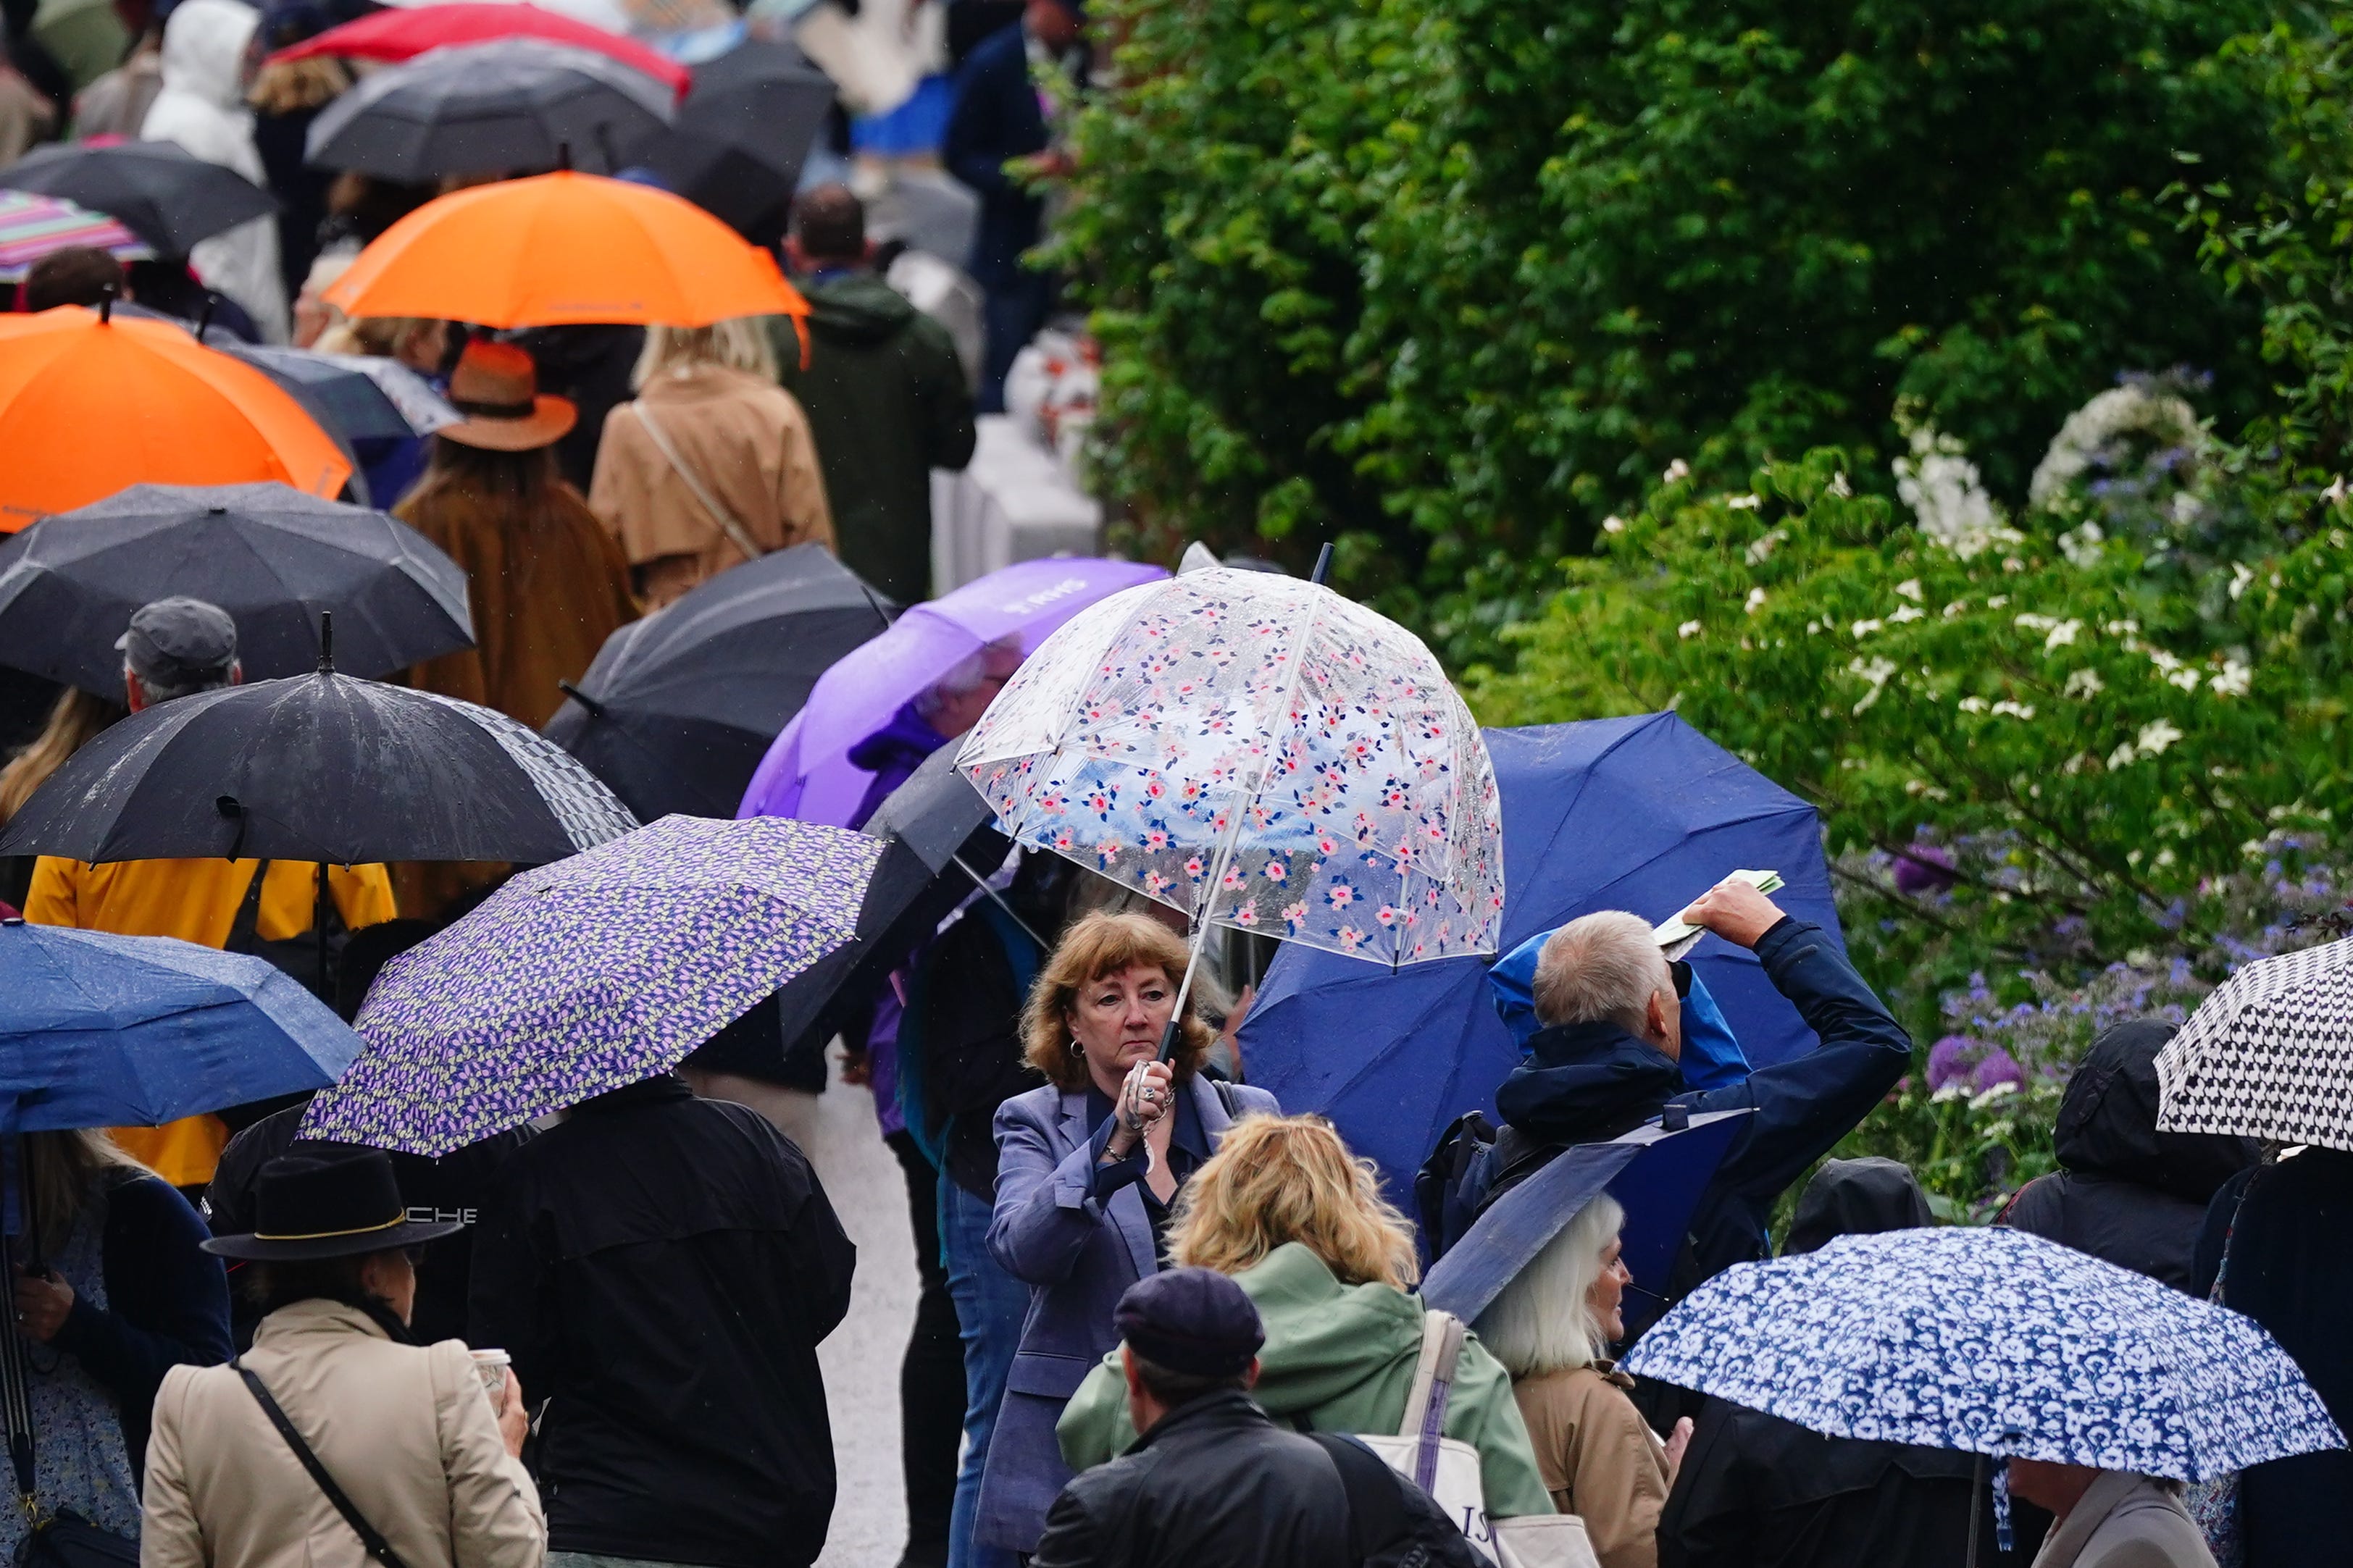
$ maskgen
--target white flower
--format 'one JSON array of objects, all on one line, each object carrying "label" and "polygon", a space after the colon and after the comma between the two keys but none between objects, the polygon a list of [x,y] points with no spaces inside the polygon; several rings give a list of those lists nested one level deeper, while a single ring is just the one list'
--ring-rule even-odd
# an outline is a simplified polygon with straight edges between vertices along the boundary
[{"label": "white flower", "polygon": [[1944,618],[1952,618],[1965,612],[1968,607],[1967,600],[1956,600],[1947,605],[1941,613]]},{"label": "white flower", "polygon": [[1894,591],[1900,596],[1907,598],[1916,603],[1922,601],[1924,596],[1921,584],[1917,578],[1912,578],[1896,584]]},{"label": "white flower", "polygon": [[2118,445],[2128,436],[2141,436],[2160,447],[2197,447],[2204,439],[2193,409],[2179,396],[2155,393],[2139,384],[2126,384],[2101,393],[2070,416],[2052,442],[2030,483],[2030,500],[2035,507],[2046,506],[2097,460],[2114,460],[2122,454]]},{"label": "white flower", "polygon": [[1613,514],[1601,520],[1601,531],[1605,533],[1622,533],[1626,531],[1626,519]]},{"label": "white flower", "polygon": [[2095,670],[2088,667],[2071,672],[2064,685],[2063,694],[2069,698],[2084,699],[2096,695],[2105,689],[2105,682]]},{"label": "white flower", "polygon": [[1767,592],[1761,587],[1752,587],[1746,600],[1745,608],[1747,614],[1754,615],[1767,603]]},{"label": "white flower", "polygon": [[2167,650],[2158,648],[2147,650],[2147,656],[2153,665],[2161,672],[2169,672],[2180,668],[2180,660]]},{"label": "white flower", "polygon": [[1900,606],[1887,617],[1889,624],[1901,624],[1924,618],[1926,613],[1916,605],[1905,605]]},{"label": "white flower", "polygon": [[1976,696],[1971,696],[1961,699],[1957,705],[1961,711],[1972,713],[1985,713],[1989,706],[1985,699]]},{"label": "white flower", "polygon": [[1853,706],[1852,712],[1857,715],[1870,708],[1882,695],[1886,682],[1895,672],[1897,668],[1890,659],[1874,658],[1867,662],[1858,658],[1850,662],[1848,669],[1869,683],[1870,690]]},{"label": "white flower", "polygon": [[1745,552],[1746,563],[1752,566],[1760,564],[1770,556],[1775,547],[1786,538],[1786,529],[1776,527],[1749,544]]},{"label": "white flower", "polygon": [[1998,595],[1988,598],[1987,605],[1988,609],[1999,609],[2004,607],[2010,602],[2008,595]]},{"label": "white flower", "polygon": [[2161,719],[2142,727],[2134,744],[2139,755],[2154,756],[2161,753],[2172,744],[2183,738],[2184,732],[2168,721]]},{"label": "white flower", "polygon": [[2343,502],[2347,499],[2348,491],[2345,476],[2339,475],[2335,477],[2332,483],[2321,494],[2320,499],[2323,502],[2333,505]]},{"label": "white flower", "polygon": [[1679,626],[1677,634],[1680,638],[1687,639],[1699,634],[1702,629],[1702,623],[1699,619],[1686,620]]},{"label": "white flower", "polygon": [[1828,494],[1843,499],[1852,497],[1852,492],[1844,470],[1841,470],[1834,475],[1827,489]]},{"label": "white flower", "polygon": [[2106,634],[2115,637],[2128,637],[2137,633],[2139,628],[2137,621],[2129,618],[2104,623],[2101,629]]},{"label": "white flower", "polygon": [[1852,624],[1851,636],[1859,640],[1883,628],[1884,623],[1880,618],[1860,619]]},{"label": "white flower", "polygon": [[1728,498],[1726,503],[1730,510],[1755,510],[1761,506],[1761,499],[1755,494],[1751,493],[1740,496]]},{"label": "white flower", "polygon": [[1672,484],[1689,477],[1691,471],[1686,461],[1679,458],[1672,460],[1662,474],[1662,483]]},{"label": "white flower", "polygon": [[2074,644],[2082,629],[2082,621],[2071,618],[2058,623],[2051,627],[2044,644],[2046,653]]},{"label": "white flower", "polygon": [[2200,673],[2193,669],[2182,668],[2168,674],[2166,678],[2168,682],[2186,691],[2194,690],[2200,682]]},{"label": "white flower", "polygon": [[1920,532],[1966,561],[1994,542],[2014,541],[2021,537],[2006,526],[1996,503],[1981,485],[1978,468],[1966,458],[1961,443],[1924,425],[1910,431],[1911,456],[1894,459],[1899,495],[1915,515]]},{"label": "white flower", "polygon": [[2212,694],[2222,697],[2245,696],[2251,688],[2252,668],[2239,659],[2226,658],[2222,669],[2211,677],[2208,683]]},{"label": "white flower", "polygon": [[2033,705],[2022,705],[2011,700],[2005,700],[1993,704],[1990,710],[1995,715],[2010,715],[2024,721],[2032,719],[2035,711]]},{"label": "white flower", "polygon": [[2088,568],[2096,563],[2100,557],[2104,533],[2096,522],[2087,521],[2078,528],[2061,534],[2058,541],[2063,556],[2073,565],[2080,569]]},{"label": "white flower", "polygon": [[2105,764],[2108,770],[2115,771],[2128,765],[2135,760],[2136,754],[2133,742],[2127,742],[2121,744],[2107,757]]},{"label": "white flower", "polygon": [[2232,580],[2228,588],[2229,596],[2234,601],[2239,599],[2254,575],[2253,571],[2243,563],[2234,563],[2232,566]]}]

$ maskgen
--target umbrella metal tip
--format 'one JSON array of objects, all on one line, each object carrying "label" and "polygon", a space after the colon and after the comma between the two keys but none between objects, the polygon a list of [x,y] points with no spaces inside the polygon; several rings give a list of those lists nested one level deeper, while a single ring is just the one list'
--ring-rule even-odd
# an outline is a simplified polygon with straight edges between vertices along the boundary
[{"label": "umbrella metal tip", "polygon": [[23,916],[10,916],[0,919],[0,927],[21,927],[26,923]]}]

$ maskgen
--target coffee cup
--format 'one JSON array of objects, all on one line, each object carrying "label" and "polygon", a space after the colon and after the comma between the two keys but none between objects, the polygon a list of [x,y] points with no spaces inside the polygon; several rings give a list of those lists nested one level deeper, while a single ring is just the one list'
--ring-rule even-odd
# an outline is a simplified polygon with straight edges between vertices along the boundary
[{"label": "coffee cup", "polygon": [[510,1353],[501,1349],[472,1349],[470,1353],[494,1411],[502,1408],[505,1384],[512,1361]]}]

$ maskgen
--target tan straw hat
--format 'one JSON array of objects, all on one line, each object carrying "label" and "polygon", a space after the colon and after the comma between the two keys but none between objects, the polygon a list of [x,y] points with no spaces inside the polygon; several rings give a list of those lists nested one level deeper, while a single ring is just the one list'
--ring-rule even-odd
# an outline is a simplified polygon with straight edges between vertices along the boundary
[{"label": "tan straw hat", "polygon": [[570,399],[537,393],[535,364],[527,351],[514,344],[478,338],[469,341],[450,380],[448,399],[467,418],[438,431],[439,437],[466,446],[501,451],[526,451],[548,446],[574,428],[578,410]]}]

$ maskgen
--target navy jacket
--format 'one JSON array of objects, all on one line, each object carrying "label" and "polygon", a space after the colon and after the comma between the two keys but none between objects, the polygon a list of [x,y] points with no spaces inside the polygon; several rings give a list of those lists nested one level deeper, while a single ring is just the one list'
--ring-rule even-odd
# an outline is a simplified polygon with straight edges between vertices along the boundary
[{"label": "navy jacket", "polygon": [[1786,916],[1755,945],[1766,974],[1820,1038],[1814,1051],[1755,1071],[1742,1083],[1714,1090],[1675,1092],[1681,1078],[1672,1058],[1614,1024],[1544,1028],[1530,1039],[1531,1058],[1512,1072],[1497,1093],[1498,1110],[1520,1135],[1555,1144],[1605,1140],[1642,1123],[1672,1101],[1696,1113],[1753,1108],[1756,1113],[1735,1137],[1694,1215],[1688,1258],[1671,1288],[1683,1291],[1731,1264],[1767,1257],[1767,1226],[1778,1195],[1858,1123],[1900,1079],[1911,1060],[1911,1039],[1841,952],[1810,923]]},{"label": "navy jacket", "polygon": [[1004,171],[1008,160],[1044,152],[1049,142],[1045,117],[1029,74],[1026,29],[1017,26],[1002,28],[973,51],[956,75],[953,107],[943,136],[942,159],[949,172],[980,196],[980,212],[967,272],[985,288],[1013,280],[1019,276],[1021,253],[1039,243],[1043,200]]}]

